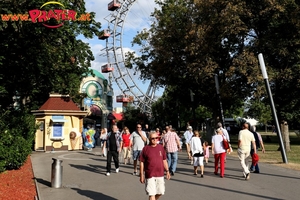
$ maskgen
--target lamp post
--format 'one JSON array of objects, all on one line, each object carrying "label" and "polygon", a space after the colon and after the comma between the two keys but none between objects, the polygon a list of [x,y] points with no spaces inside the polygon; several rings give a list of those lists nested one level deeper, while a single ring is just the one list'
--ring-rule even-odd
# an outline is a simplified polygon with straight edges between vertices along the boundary
[{"label": "lamp post", "polygon": [[192,110],[193,122],[192,127],[194,125],[193,129],[194,128],[197,129],[196,124],[195,108],[194,101],[194,97],[195,93],[193,93],[193,92],[190,88],[190,95],[192,106]]},{"label": "lamp post", "polygon": [[288,163],[286,154],[284,144],[283,146],[283,142],[280,127],[278,121],[278,120],[274,104],[270,87],[268,79],[267,71],[266,70],[264,61],[263,56],[261,53],[258,56],[259,61],[262,73],[266,87],[270,101],[270,103],[274,120],[275,120],[275,124],[277,131],[278,132],[276,132],[279,139],[282,158],[284,163]]},{"label": "lamp post", "polygon": [[218,76],[219,75],[215,74],[215,80],[216,90],[218,98],[220,105],[220,111],[222,123],[225,128],[225,123],[223,111],[221,98],[219,90],[219,85]]}]

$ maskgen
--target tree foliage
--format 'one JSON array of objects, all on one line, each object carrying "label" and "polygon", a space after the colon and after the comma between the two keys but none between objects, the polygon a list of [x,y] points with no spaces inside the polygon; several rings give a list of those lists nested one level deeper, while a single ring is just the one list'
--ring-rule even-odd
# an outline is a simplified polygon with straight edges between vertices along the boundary
[{"label": "tree foliage", "polygon": [[[33,23],[29,21],[4,21],[0,21],[1,38],[0,41],[0,64],[1,68],[0,77],[0,84],[4,89],[0,95],[1,106],[5,108],[13,103],[12,96],[18,96],[23,102],[19,105],[24,105],[28,108],[33,109],[37,109],[48,97],[51,92],[74,95],[78,93],[78,88],[83,76],[89,69],[91,62],[94,58],[89,46],[81,40],[77,39],[77,36],[82,35],[88,38],[91,38],[99,33],[100,23],[95,22],[94,17],[96,13],[90,13],[91,21],[64,21],[60,28],[48,28],[39,23]],[[46,2],[42,0],[23,0],[21,1],[6,1],[1,3],[1,14],[25,14],[30,10],[39,8]],[[71,9],[76,11],[78,16],[86,12],[84,1],[80,0],[65,0],[59,2],[64,5],[66,9]],[[50,4],[42,8],[46,10],[55,9],[56,5]]]},{"label": "tree foliage", "polygon": [[118,123],[118,127],[120,128],[124,128],[126,125],[127,129],[128,127],[131,133],[132,132],[136,130],[136,126],[138,122],[139,123],[144,127],[145,124],[149,124],[148,118],[145,113],[142,113],[139,108],[136,108],[131,105],[128,105],[123,113],[123,120],[122,120]]},{"label": "tree foliage", "polygon": [[5,112],[1,112],[0,130],[1,130],[0,139],[0,173],[6,169],[17,169],[22,166],[25,161],[26,161],[28,156],[31,152],[36,129],[35,124],[34,116],[26,112],[19,110],[12,111],[6,110]]},{"label": "tree foliage", "polygon": [[226,111],[233,107],[241,106],[241,103],[250,98],[256,99],[267,98],[258,62],[257,55],[263,53],[267,67],[270,83],[280,118],[287,118],[291,120],[299,119],[299,101],[296,95],[300,88],[299,79],[299,45],[300,39],[299,2],[294,0],[262,0],[258,1],[224,0],[156,0],[161,7],[153,13],[154,22],[149,30],[143,31],[135,37],[133,43],[142,46],[142,50],[138,53],[133,52],[128,54],[126,62],[128,67],[135,67],[142,72],[142,78],[155,80],[160,84],[181,87],[192,90],[196,95],[197,104],[203,105],[216,111],[217,105],[213,75],[218,74],[220,86],[220,92],[224,110]]},{"label": "tree foliage", "polygon": [[[196,128],[200,128],[200,125],[205,122],[207,118],[212,118],[212,110],[204,106],[194,104],[194,103],[191,99],[190,95],[190,91],[184,91],[179,88],[175,86],[168,86],[165,90],[163,96],[154,103],[152,107],[153,115],[155,120],[154,123],[156,127],[164,127],[167,125],[171,125],[178,130],[186,130],[186,124],[190,123]],[[184,96],[179,94],[182,92],[187,95]]]},{"label": "tree foliage", "polygon": [[[78,39],[79,34],[87,38],[91,38],[99,33],[100,24],[94,20],[95,13],[90,13],[90,20],[82,21],[63,21],[63,26],[56,28],[48,28],[37,22],[17,20],[5,20],[2,16],[9,15],[28,14],[28,10],[39,9],[46,11],[57,9],[64,9],[61,7],[57,8],[57,4],[51,0],[50,4],[43,6],[46,2],[43,0],[21,0],[17,1],[1,1],[0,26],[0,114],[1,118],[0,123],[0,170],[19,168],[23,163],[31,152],[32,145],[36,128],[35,125],[35,120],[30,111],[39,108],[48,98],[50,93],[68,94],[73,97],[78,96],[78,89],[84,74],[88,74],[89,68],[94,57],[89,45]],[[68,13],[72,10],[76,11],[78,16],[86,13],[84,0],[61,0],[59,3],[63,4]],[[51,24],[58,23],[52,17],[47,23]]]}]

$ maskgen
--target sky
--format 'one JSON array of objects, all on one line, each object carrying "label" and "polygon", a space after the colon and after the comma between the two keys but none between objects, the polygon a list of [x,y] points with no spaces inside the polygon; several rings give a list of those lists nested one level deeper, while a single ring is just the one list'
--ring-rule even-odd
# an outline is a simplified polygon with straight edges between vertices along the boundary
[{"label": "sky", "polygon": [[[137,33],[139,31],[150,26],[150,15],[151,13],[157,5],[155,4],[154,0],[136,0],[132,5],[131,9],[128,12],[123,28],[123,44],[122,42],[123,49],[123,53],[130,51],[137,50],[139,47],[132,47],[131,43],[132,39]],[[101,29],[108,29],[108,23],[106,19],[110,19],[112,12],[108,10],[108,4],[112,0],[85,0],[87,12],[96,12],[96,21],[101,22]],[[96,37],[92,39],[87,39],[79,37],[81,39],[85,42],[89,44],[94,55],[95,59],[91,65],[92,68],[101,72],[101,66],[107,63],[107,58],[104,50],[106,46],[106,40],[100,40]],[[145,93],[147,89],[150,82],[145,82],[141,81],[138,77],[139,72],[134,73],[132,70],[132,74],[135,80],[132,83],[139,86],[139,88]],[[114,95],[116,96],[121,94],[121,90],[114,81],[112,83],[114,91]],[[116,103],[114,98],[114,103],[113,107],[122,107],[122,103]],[[157,96],[161,95],[164,89],[159,89],[156,93]],[[108,73],[103,73],[103,74],[108,80]]]}]

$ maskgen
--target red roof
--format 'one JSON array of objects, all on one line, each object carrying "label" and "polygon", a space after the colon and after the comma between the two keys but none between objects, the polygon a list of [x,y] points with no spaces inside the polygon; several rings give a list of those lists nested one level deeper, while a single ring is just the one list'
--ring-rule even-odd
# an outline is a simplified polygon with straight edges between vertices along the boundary
[{"label": "red roof", "polygon": [[69,96],[57,95],[50,95],[49,99],[38,109],[41,110],[73,110],[80,111],[80,110],[72,100]]}]

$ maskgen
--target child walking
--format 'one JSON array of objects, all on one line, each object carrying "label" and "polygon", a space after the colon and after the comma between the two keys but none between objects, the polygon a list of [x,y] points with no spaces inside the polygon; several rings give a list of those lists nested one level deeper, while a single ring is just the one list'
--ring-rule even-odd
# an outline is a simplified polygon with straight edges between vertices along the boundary
[{"label": "child walking", "polygon": [[206,140],[204,143],[204,152],[205,164],[208,164],[209,154],[210,154],[209,150],[211,147]]}]

